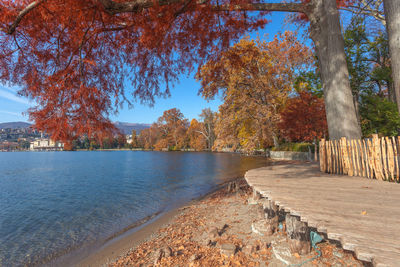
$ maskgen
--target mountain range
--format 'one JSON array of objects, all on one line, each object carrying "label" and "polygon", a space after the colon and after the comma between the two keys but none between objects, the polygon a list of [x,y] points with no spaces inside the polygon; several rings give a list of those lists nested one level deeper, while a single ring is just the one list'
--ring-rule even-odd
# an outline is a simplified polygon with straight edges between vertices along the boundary
[{"label": "mountain range", "polygon": [[[138,134],[144,129],[149,128],[152,124],[135,123],[119,122],[118,121],[113,124],[124,134],[130,134],[134,129]],[[0,129],[13,128],[11,129],[25,128],[29,128],[32,124],[25,122],[7,122],[5,123],[0,123]]]}]

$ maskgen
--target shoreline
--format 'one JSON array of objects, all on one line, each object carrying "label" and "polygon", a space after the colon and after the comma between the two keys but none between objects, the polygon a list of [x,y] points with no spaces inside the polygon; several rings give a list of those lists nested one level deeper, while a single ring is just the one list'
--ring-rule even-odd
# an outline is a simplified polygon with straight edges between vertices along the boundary
[{"label": "shoreline", "polygon": [[157,231],[173,222],[176,217],[180,215],[185,207],[192,206],[222,189],[229,183],[243,179],[242,177],[236,177],[218,185],[205,194],[189,201],[173,207],[172,208],[146,217],[119,231],[99,244],[93,244],[79,248],[56,258],[44,264],[46,266],[75,266],[79,267],[98,266],[107,266],[142,243],[152,239]]}]

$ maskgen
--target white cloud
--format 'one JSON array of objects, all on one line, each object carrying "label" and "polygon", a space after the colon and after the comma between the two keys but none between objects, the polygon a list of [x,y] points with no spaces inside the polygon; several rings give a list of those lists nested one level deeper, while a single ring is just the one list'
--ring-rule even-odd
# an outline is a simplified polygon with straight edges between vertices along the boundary
[{"label": "white cloud", "polygon": [[28,99],[21,97],[17,95],[16,95],[15,91],[13,92],[12,93],[13,89],[12,88],[0,87],[3,89],[0,89],[0,97],[3,98],[16,102],[27,105],[31,105],[31,103]]},{"label": "white cloud", "polygon": [[7,111],[3,110],[0,110],[0,113],[11,115],[15,116],[22,117],[22,113],[14,112]]}]

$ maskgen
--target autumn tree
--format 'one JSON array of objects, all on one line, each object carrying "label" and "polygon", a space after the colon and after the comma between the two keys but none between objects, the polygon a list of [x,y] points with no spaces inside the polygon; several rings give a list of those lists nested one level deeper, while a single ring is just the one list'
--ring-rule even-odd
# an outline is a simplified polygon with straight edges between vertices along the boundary
[{"label": "autumn tree", "polygon": [[200,134],[202,134],[206,140],[207,144],[207,149],[211,150],[214,144],[215,138],[215,131],[216,113],[211,110],[210,108],[207,108],[202,110],[201,114],[199,116],[201,120],[202,124],[200,125],[202,126],[200,130],[199,129]]},{"label": "autumn tree", "polygon": [[308,65],[311,61],[311,54],[308,48],[300,44],[293,33],[286,32],[282,35],[276,37],[269,43],[258,40],[254,41],[247,39],[243,39],[224,53],[216,60],[207,62],[200,71],[198,77],[202,86],[201,91],[204,98],[211,99],[219,93],[223,96],[224,103],[220,106],[216,129],[217,139],[215,148],[228,147],[235,149],[239,146],[246,150],[265,147],[277,142],[278,134],[277,124],[279,120],[279,114],[286,101],[288,94],[292,90],[297,71]]},{"label": "autumn tree", "polygon": [[187,131],[187,135],[189,140],[189,147],[198,151],[206,150],[207,146],[207,140],[205,136],[204,134],[203,136],[204,130],[205,128],[203,123],[199,122],[195,119],[192,119],[192,120],[189,127]]},{"label": "autumn tree", "polygon": [[4,0],[0,5],[0,78],[3,83],[10,83],[21,87],[20,94],[33,98],[39,104],[29,111],[31,119],[35,121],[37,128],[52,134],[53,139],[70,139],[85,133],[89,136],[113,127],[108,117],[111,111],[117,111],[121,103],[130,101],[125,89],[126,85],[133,88],[132,95],[144,102],[154,102],[154,96],[169,95],[170,85],[182,74],[191,71],[194,67],[216,57],[234,41],[238,40],[245,32],[258,29],[268,23],[264,16],[269,11],[297,12],[305,15],[300,18],[309,21],[310,37],[314,42],[319,61],[324,90],[330,136],[335,139],[344,136],[351,138],[361,137],[352,100],[337,7],[347,5],[351,0],[328,1],[324,0],[299,0],[292,3],[262,3],[258,1],[242,0],[202,1],[170,0],[164,1],[140,0],[89,0],[85,1],[67,0],[44,1]]},{"label": "autumn tree", "polygon": [[132,133],[132,142],[131,144],[132,148],[136,148],[139,147],[139,144],[137,135],[136,130],[132,130],[131,135]]},{"label": "autumn tree", "polygon": [[139,145],[145,149],[154,149],[154,147],[158,140],[160,136],[160,131],[156,123],[153,123],[150,128],[144,129],[141,131],[138,139],[139,143]]},{"label": "autumn tree", "polygon": [[160,132],[160,137],[154,147],[158,150],[165,148],[170,149],[179,149],[184,148],[186,144],[185,139],[186,135],[186,131],[188,127],[188,121],[184,117],[180,110],[175,108],[174,108],[164,111],[163,115],[159,118],[158,117],[157,126]]},{"label": "autumn tree", "polygon": [[281,120],[279,123],[279,127],[282,135],[286,140],[293,141],[313,141],[316,139],[326,138],[327,134],[327,125],[324,102],[322,98],[319,98],[306,91],[301,91],[297,96],[289,98],[285,107],[281,113]]}]

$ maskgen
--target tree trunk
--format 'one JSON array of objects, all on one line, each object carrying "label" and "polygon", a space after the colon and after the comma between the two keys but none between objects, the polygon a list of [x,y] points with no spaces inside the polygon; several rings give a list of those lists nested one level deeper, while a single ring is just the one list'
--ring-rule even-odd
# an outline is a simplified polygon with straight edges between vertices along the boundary
[{"label": "tree trunk", "polygon": [[389,44],[389,50],[391,61],[392,76],[395,94],[395,97],[397,104],[398,109],[400,113],[400,0],[384,0],[384,9],[386,20],[386,24],[388,36]]},{"label": "tree trunk", "polygon": [[346,137],[350,139],[361,139],[361,133],[360,125],[358,123],[349,80],[349,76],[344,49],[344,42],[340,26],[338,8],[337,10],[336,1],[313,0],[313,10],[309,13],[310,25],[310,34],[315,44],[317,54],[319,62],[322,83],[323,83],[326,112],[329,135],[330,139],[338,139],[342,137]]}]

